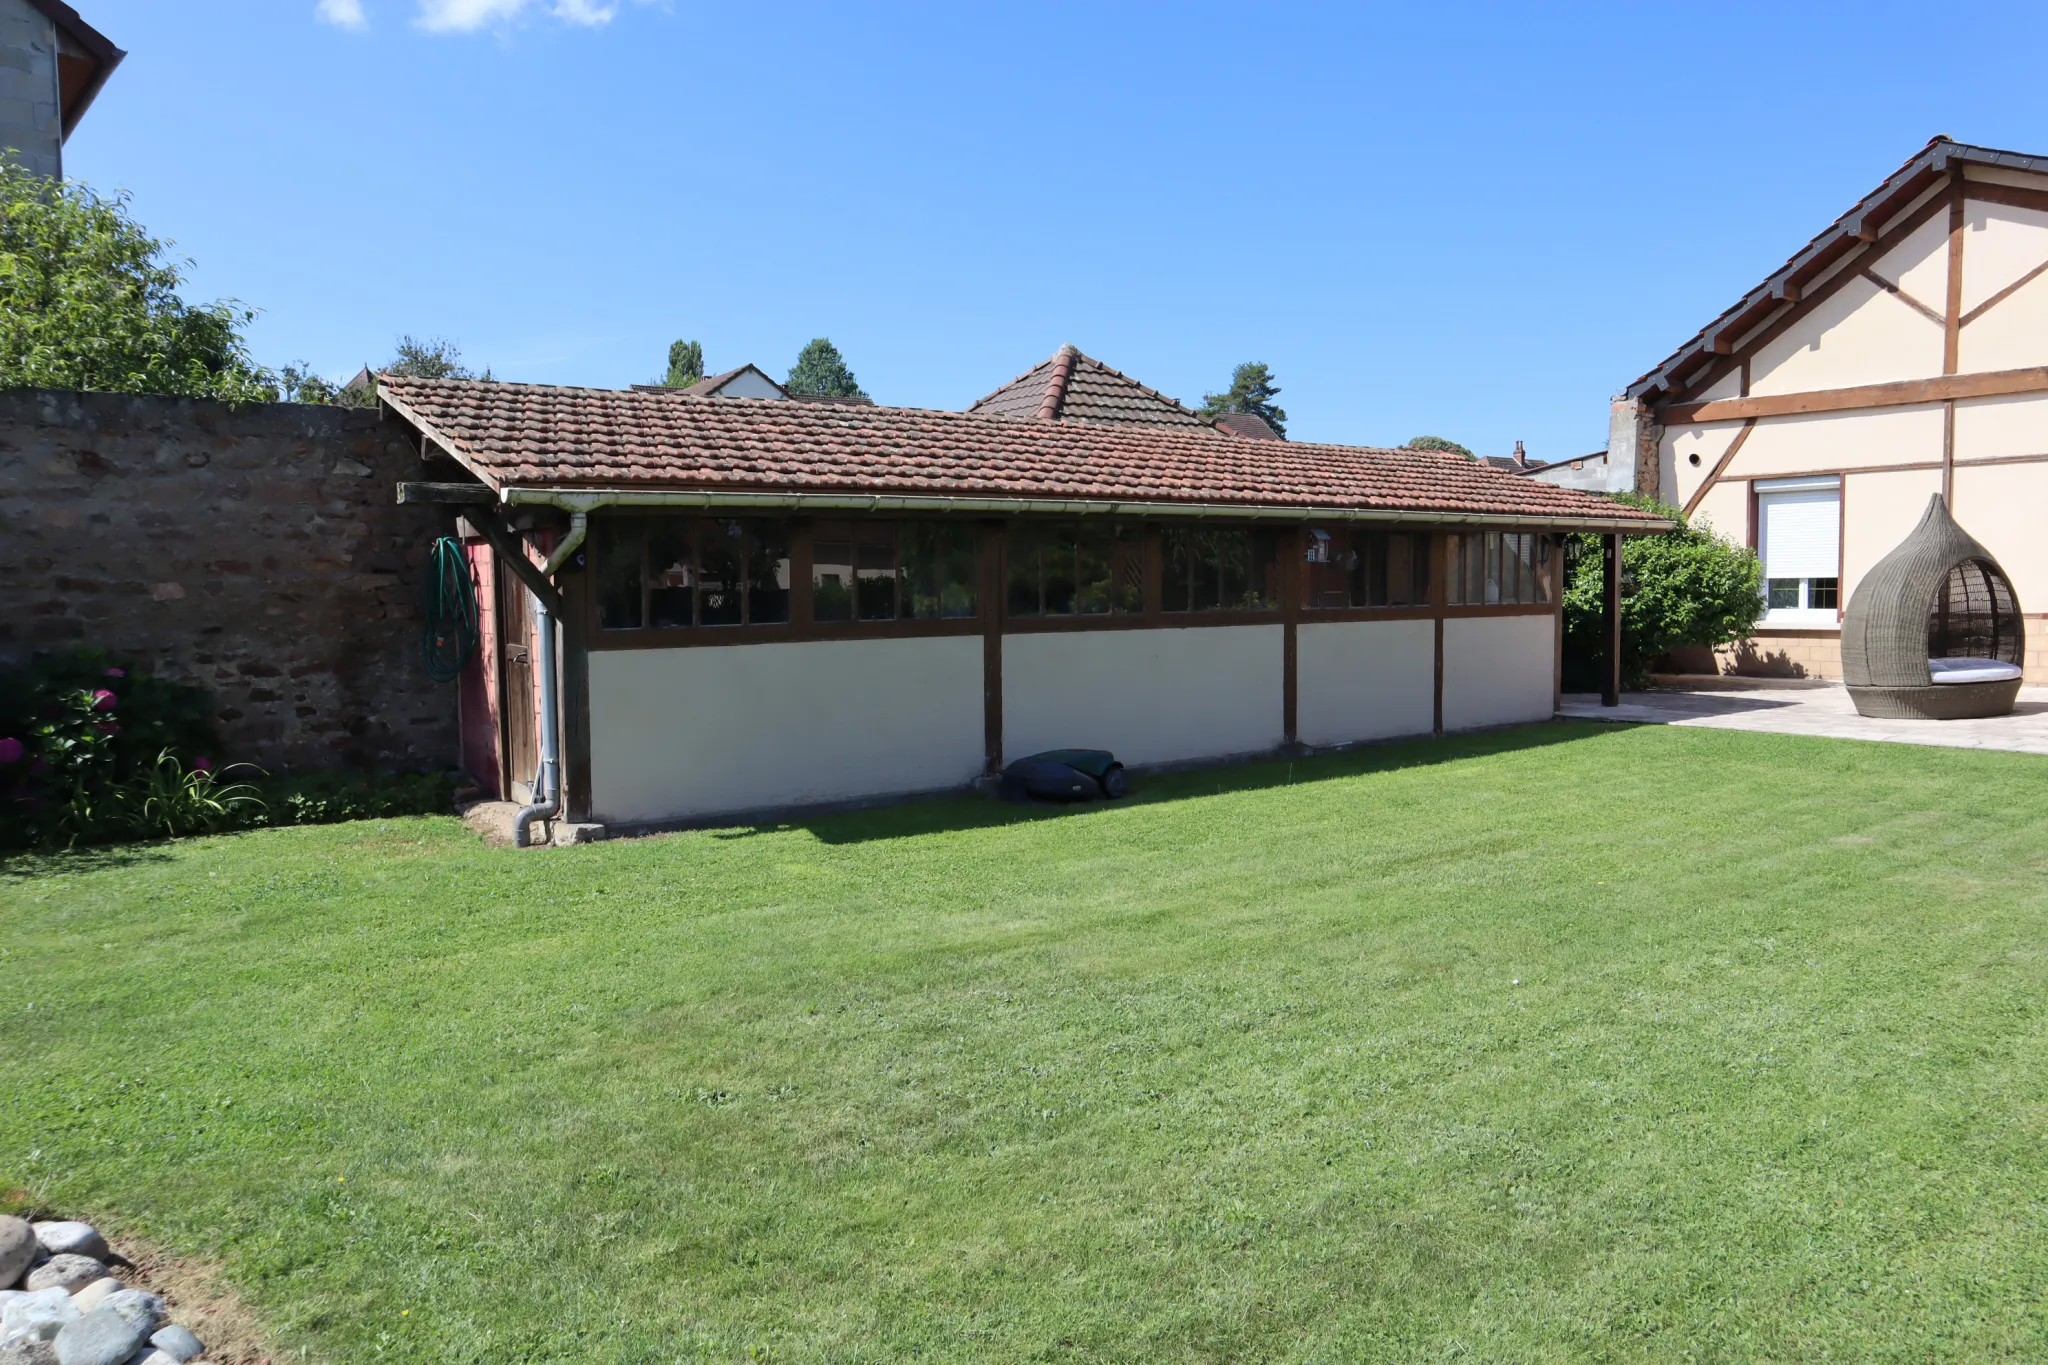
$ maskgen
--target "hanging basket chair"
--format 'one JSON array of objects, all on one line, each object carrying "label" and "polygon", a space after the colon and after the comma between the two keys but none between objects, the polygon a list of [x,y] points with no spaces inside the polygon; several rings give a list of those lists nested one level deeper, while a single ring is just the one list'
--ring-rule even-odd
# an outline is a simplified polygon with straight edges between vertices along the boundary
[{"label": "hanging basket chair", "polygon": [[1863,577],[1843,616],[1841,643],[1844,682],[1860,715],[1879,718],[1958,719],[2001,715],[2012,711],[2020,686],[2025,644],[2023,616],[2008,577],[1989,553],[1956,523],[1938,493],[1913,531]]}]

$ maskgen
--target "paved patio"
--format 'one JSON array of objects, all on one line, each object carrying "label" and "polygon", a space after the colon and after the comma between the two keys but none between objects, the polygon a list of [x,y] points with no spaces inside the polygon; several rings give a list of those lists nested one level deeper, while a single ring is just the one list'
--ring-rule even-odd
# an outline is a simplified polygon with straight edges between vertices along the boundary
[{"label": "paved patio", "polygon": [[2015,712],[2004,717],[1954,721],[1871,720],[1857,715],[1845,689],[1838,683],[1800,680],[1672,677],[1656,680],[1654,691],[1623,693],[1620,707],[1602,708],[1597,694],[1565,694],[1562,714],[1575,719],[1732,729],[1902,743],[2048,754],[2048,686],[2027,686],[2022,689]]}]

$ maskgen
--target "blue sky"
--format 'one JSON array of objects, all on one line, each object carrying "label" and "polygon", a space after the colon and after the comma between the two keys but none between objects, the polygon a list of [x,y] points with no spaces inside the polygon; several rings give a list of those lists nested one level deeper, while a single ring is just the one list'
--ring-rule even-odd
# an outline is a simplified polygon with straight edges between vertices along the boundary
[{"label": "blue sky", "polygon": [[780,377],[808,337],[829,334],[878,401],[957,409],[1068,342],[1190,403],[1248,358],[1273,365],[1295,438],[1394,444],[1423,432],[1558,459],[1605,445],[1606,402],[1935,135],[2048,153],[2038,60],[2048,20],[2037,7],[1943,6],[1935,42],[1926,5],[1527,6],[714,5],[668,0],[76,0],[85,16],[131,53],[67,147],[67,173],[101,189],[130,189],[138,217],[196,261],[191,294],[235,297],[263,310],[252,340],[265,363],[305,360],[335,377],[387,356],[397,333],[445,335],[501,378],[614,386],[656,377],[672,338],[699,338],[714,369],[752,361]]}]

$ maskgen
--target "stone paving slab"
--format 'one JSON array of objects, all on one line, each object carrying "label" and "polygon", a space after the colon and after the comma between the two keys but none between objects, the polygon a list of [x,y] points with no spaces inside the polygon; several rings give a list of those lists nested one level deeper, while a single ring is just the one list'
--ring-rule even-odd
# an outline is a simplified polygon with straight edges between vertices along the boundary
[{"label": "stone paving slab", "polygon": [[1676,685],[1651,691],[1623,693],[1620,707],[1603,707],[1597,694],[1565,694],[1561,714],[1572,719],[1730,729],[1848,739],[2048,754],[2048,686],[2023,686],[2015,712],[2004,717],[1947,721],[1870,719],[1857,714],[1845,689],[1839,684],[1808,681],[1764,681],[1705,679],[1698,686]]}]

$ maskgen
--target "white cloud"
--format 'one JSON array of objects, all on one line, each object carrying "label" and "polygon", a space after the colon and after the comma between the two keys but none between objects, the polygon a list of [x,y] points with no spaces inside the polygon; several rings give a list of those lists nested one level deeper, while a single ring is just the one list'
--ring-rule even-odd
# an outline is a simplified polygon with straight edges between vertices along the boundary
[{"label": "white cloud", "polygon": [[494,23],[514,18],[526,6],[527,0],[420,0],[419,26],[431,32],[472,32]]},{"label": "white cloud", "polygon": [[598,26],[608,23],[617,13],[616,3],[599,3],[595,0],[559,0],[552,9],[555,16],[567,22],[589,26]]},{"label": "white cloud", "polygon": [[[520,17],[534,6],[534,0],[419,0],[418,26],[430,32],[465,33],[504,24]],[[550,15],[563,22],[588,27],[598,27],[609,23],[618,13],[618,0],[541,0]],[[361,0],[323,0],[323,4],[332,3],[359,5]]]},{"label": "white cloud", "polygon": [[318,0],[316,16],[319,20],[345,29],[362,30],[368,28],[368,20],[361,0]]}]

